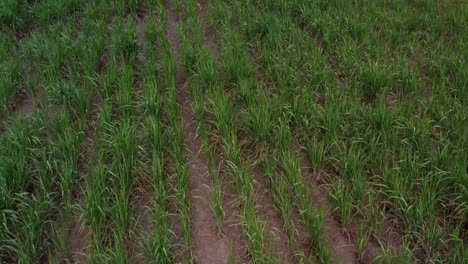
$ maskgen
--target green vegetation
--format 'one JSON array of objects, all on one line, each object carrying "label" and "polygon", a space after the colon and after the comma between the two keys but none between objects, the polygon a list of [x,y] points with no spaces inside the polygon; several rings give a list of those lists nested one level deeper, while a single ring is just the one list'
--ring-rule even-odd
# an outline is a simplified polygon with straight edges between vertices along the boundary
[{"label": "green vegetation", "polygon": [[[365,263],[464,263],[467,258],[468,230],[468,95],[468,7],[463,1],[263,0],[131,0],[125,1],[5,0],[0,3],[0,263],[57,263],[80,262],[103,263],[198,263],[194,247],[211,247],[194,241],[192,188],[209,188],[210,197],[201,197],[209,204],[219,238],[231,247],[224,259],[230,263],[336,263],[356,260]],[[187,123],[195,123],[201,143],[196,146],[208,170],[209,186],[191,186],[186,141]],[[254,186],[254,171],[265,179],[274,209],[269,216],[278,224],[272,231],[265,216],[259,213],[262,202]],[[291,256],[282,256],[270,234],[284,232]],[[187,120],[183,106],[193,107],[194,120]],[[335,241],[346,241],[345,250]]]}]

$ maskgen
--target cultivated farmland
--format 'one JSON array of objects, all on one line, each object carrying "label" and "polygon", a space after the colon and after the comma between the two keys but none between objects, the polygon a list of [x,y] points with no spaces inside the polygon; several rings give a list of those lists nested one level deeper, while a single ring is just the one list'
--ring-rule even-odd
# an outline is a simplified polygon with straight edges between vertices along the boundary
[{"label": "cultivated farmland", "polygon": [[468,263],[468,2],[461,0],[142,0],[0,0],[0,263],[373,263]]}]

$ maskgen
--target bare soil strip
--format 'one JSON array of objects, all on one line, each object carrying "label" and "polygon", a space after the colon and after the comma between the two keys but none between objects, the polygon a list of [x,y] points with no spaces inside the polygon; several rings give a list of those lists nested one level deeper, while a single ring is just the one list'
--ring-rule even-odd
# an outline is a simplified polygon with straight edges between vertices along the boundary
[{"label": "bare soil strip", "polygon": [[68,241],[68,250],[69,254],[68,259],[70,263],[87,263],[86,250],[86,242],[85,238],[89,232],[86,228],[82,230],[80,225],[80,221],[78,217],[74,217],[67,223]]},{"label": "bare soil strip", "polygon": [[293,263],[293,256],[294,254],[288,243],[289,239],[283,229],[284,223],[275,207],[275,203],[272,195],[270,191],[271,187],[269,182],[265,176],[261,172],[257,166],[253,171],[254,189],[256,196],[256,213],[265,223],[268,231],[267,238],[271,243],[272,254],[277,257],[281,263]]},{"label": "bare soil strip", "polygon": [[21,114],[22,115],[26,117],[27,117],[31,116],[34,110],[34,102],[32,98],[24,91],[23,91],[18,94],[16,99],[12,104],[11,108],[14,112],[17,115]]},{"label": "bare soil strip", "polygon": [[[398,228],[398,224],[388,219],[386,219],[381,228],[375,235],[370,237],[368,243],[367,247],[365,251],[360,260],[363,263],[374,263],[376,258],[382,254],[382,250],[392,250],[395,254],[397,256],[402,253],[403,249],[402,239],[401,232]],[[359,226],[352,231],[355,233]]]},{"label": "bare soil strip", "polygon": [[147,10],[143,8],[139,8],[137,11],[136,23],[136,29],[138,37],[139,47],[139,60],[144,63],[146,61],[145,58],[145,37],[146,21],[146,17],[148,12]]},{"label": "bare soil strip", "polygon": [[[256,213],[266,224],[268,232],[266,235],[271,243],[272,249],[272,253],[280,259],[281,263],[292,263],[291,260],[293,254],[288,245],[288,239],[282,229],[283,223],[274,206],[273,198],[268,191],[269,188],[267,180],[258,169],[255,169],[253,174],[254,186],[256,195]],[[234,244],[235,250],[231,253],[235,255],[234,259],[239,263],[245,263],[250,261],[247,255],[247,246],[242,238],[239,224],[241,219],[238,211],[235,210],[240,206],[237,197],[232,190],[225,190],[225,197],[224,208],[227,213],[226,222],[229,223],[229,227],[223,230],[231,237],[234,238]],[[214,33],[209,24],[207,12],[209,1],[205,0],[199,5],[198,14],[203,31],[204,42],[215,61],[219,61],[221,52]]]},{"label": "bare soil strip", "polygon": [[178,19],[173,6],[172,0],[165,0],[165,5],[167,13],[167,25],[166,34],[172,50],[173,54],[177,57],[180,45],[179,41],[178,28]]},{"label": "bare soil strip", "polygon": [[[298,243],[293,247],[288,243],[289,239],[284,230],[284,222],[274,205],[273,195],[267,191],[272,189],[264,174],[263,176],[260,171],[254,169],[254,186],[255,190],[258,208],[259,208],[259,215],[266,223],[270,230],[275,236],[272,240],[272,252],[279,257],[282,263],[293,263],[295,253],[309,257],[310,239],[307,233],[301,223],[299,214],[295,210],[294,221],[294,225],[299,235],[297,239]],[[257,78],[261,83],[263,88],[266,93],[272,93],[271,89],[273,88],[269,80],[253,50],[249,48],[248,55],[250,64],[254,67]]]},{"label": "bare soil strip", "polygon": [[218,44],[214,33],[211,29],[208,18],[207,11],[207,7],[209,4],[208,0],[203,0],[201,4],[199,5],[198,14],[202,27],[204,35],[204,42],[205,44],[208,48],[210,53],[213,57],[215,60],[219,59],[220,53],[220,49]]},{"label": "bare soil strip", "polygon": [[[152,202],[154,198],[154,193],[151,173],[144,168],[140,168],[141,170],[136,174],[134,186],[132,188],[132,210],[135,222],[135,241],[131,244],[132,250],[132,254],[130,259],[130,263],[145,263],[144,254],[145,256],[145,250],[143,246],[144,240],[149,234],[153,234],[152,207]],[[137,11],[136,24],[136,29],[139,43],[138,56],[139,61],[143,67],[146,62],[145,53],[145,41],[146,19],[148,12],[144,7],[139,7]],[[142,102],[144,95],[143,89],[144,83],[144,77],[140,71],[135,86],[135,97],[138,102]],[[144,153],[139,153],[141,159],[146,161],[143,163],[150,164],[152,159],[144,156]],[[143,110],[140,110],[140,117],[135,118],[141,122],[145,122],[139,119],[144,116]]]},{"label": "bare soil strip", "polygon": [[[211,195],[211,189],[212,183],[207,166],[207,161],[202,151],[202,140],[197,134],[197,128],[194,116],[195,114],[191,104],[192,100],[186,75],[178,66],[177,75],[177,102],[180,108],[183,122],[184,144],[187,151],[186,156],[189,167],[188,173],[189,177],[189,185],[191,200],[192,224],[192,240],[193,244],[192,253],[196,263],[228,263],[230,251],[230,242],[227,237],[223,237],[216,222],[213,211],[210,206],[212,200]],[[165,2],[168,11],[167,26],[167,35],[174,55],[178,58],[179,42],[179,38],[177,30],[178,26],[178,21],[173,9],[172,2],[169,0]]]},{"label": "bare soil strip", "polygon": [[344,72],[339,63],[337,63],[335,56],[327,47],[323,41],[323,40],[313,34],[309,32],[305,29],[305,25],[303,23],[296,21],[298,20],[294,17],[293,16],[293,20],[297,27],[308,35],[312,42],[312,44],[316,45],[320,50],[322,54],[322,55],[325,59],[327,64],[332,71],[334,75],[336,75],[339,79],[342,82],[346,85],[348,85],[349,81],[349,77],[347,73]]},{"label": "bare soil strip", "polygon": [[[148,234],[153,234],[152,207],[153,196],[150,191],[146,190],[137,190],[142,193],[138,195],[139,196],[134,199],[138,201],[134,205],[133,211],[133,215],[135,219],[136,233],[136,240],[132,246],[133,248],[133,255],[130,260],[130,263],[145,263],[144,256],[145,252],[143,247],[144,239],[150,235]],[[142,186],[147,186],[148,190],[152,185],[151,181],[146,183],[140,182],[138,184],[146,184]],[[142,188],[145,189],[145,187]]]},{"label": "bare soil strip", "polygon": [[317,184],[318,174],[313,171],[313,166],[305,155],[298,146],[295,146],[295,151],[300,159],[301,169],[301,173],[311,196],[313,200],[312,203],[317,210],[325,209],[324,221],[325,225],[323,232],[324,238],[331,247],[334,258],[341,263],[357,263],[357,254],[355,242],[351,236],[347,236],[344,231],[333,218],[327,200],[326,194],[320,185]]},{"label": "bare soil strip", "polygon": [[223,194],[223,207],[225,214],[225,223],[223,227],[222,231],[225,236],[229,238],[229,251],[228,256],[236,263],[250,263],[251,261],[248,251],[247,245],[245,241],[242,236],[242,232],[240,212],[239,210],[240,206],[240,202],[238,197],[232,187],[234,183],[224,179],[222,188]]},{"label": "bare soil strip", "polygon": [[202,145],[201,138],[197,136],[196,127],[194,120],[194,111],[190,104],[191,101],[188,87],[179,87],[178,94],[178,100],[181,107],[184,127],[184,143],[187,150],[187,160],[189,164],[189,186],[191,194],[192,216],[192,231],[193,247],[192,251],[194,258],[197,263],[227,263],[229,252],[229,244],[227,239],[222,237],[218,230],[214,215],[210,207],[211,201],[211,188],[212,184],[208,171],[206,158],[201,151]]},{"label": "bare soil strip", "polygon": [[[167,14],[166,35],[168,41],[173,55],[176,59],[176,63],[177,62],[180,44],[179,42],[178,27],[178,19],[173,5],[172,0],[165,0],[165,6]],[[186,260],[185,248],[182,252],[177,247],[182,244],[180,238],[183,236],[181,223],[177,213],[177,209],[175,204],[173,200],[169,199],[168,207],[170,228],[175,237],[171,239],[171,244],[176,245],[173,249],[175,254],[175,258],[176,262],[182,262]],[[180,65],[177,64],[176,80],[176,84],[177,88],[187,80],[186,75],[181,69]]]},{"label": "bare soil strip", "polygon": [[[94,160],[96,160],[96,155],[94,147],[95,145],[97,124],[99,116],[99,106],[101,100],[98,95],[92,97],[91,110],[88,116],[84,133],[84,136],[81,147],[82,148],[78,165],[80,187],[75,189],[73,195],[74,200],[80,203],[83,193],[82,188],[84,188],[83,184],[82,184],[85,177],[90,177],[91,170]],[[88,227],[83,225],[82,224],[80,217],[77,213],[73,213],[67,225],[68,239],[68,251],[69,255],[68,257],[71,263],[87,263],[86,259],[87,247],[86,238],[90,235],[90,231]]]}]

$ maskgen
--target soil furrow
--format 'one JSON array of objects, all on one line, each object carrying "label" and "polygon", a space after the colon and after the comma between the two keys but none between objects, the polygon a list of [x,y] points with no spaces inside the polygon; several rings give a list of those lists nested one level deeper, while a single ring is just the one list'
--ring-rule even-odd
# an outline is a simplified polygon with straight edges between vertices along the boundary
[{"label": "soil furrow", "polygon": [[275,204],[271,192],[270,193],[271,187],[266,177],[261,172],[257,166],[253,171],[254,189],[256,196],[256,211],[260,218],[265,222],[268,232],[267,237],[271,243],[272,254],[277,257],[281,263],[293,263],[292,259],[294,254],[288,243],[288,237],[283,229],[284,223],[275,207]]},{"label": "soil furrow", "polygon": [[[100,110],[99,106],[101,102],[99,94],[92,97],[91,108],[86,121],[84,133],[84,137],[81,148],[82,147],[78,168],[80,179],[80,187],[75,189],[74,198],[79,203],[82,201],[84,184],[86,177],[90,177],[91,169],[96,158],[95,145],[97,129],[97,124]],[[86,238],[89,234],[90,231],[88,227],[82,224],[81,217],[77,215],[72,216],[67,225],[69,246],[68,250],[71,263],[86,263],[86,255],[87,247]]]},{"label": "soil furrow", "polygon": [[34,110],[34,103],[33,98],[27,94],[27,92],[23,90],[17,95],[17,98],[11,107],[15,115],[22,115],[26,117],[30,117],[32,114]]},{"label": "soil furrow", "polygon": [[[202,151],[202,140],[197,134],[197,130],[189,87],[186,74],[178,64],[176,77],[177,83],[177,102],[181,110],[185,148],[187,161],[189,165],[188,173],[189,177],[189,185],[191,200],[191,214],[192,238],[193,248],[191,249],[193,257],[196,263],[228,263],[230,251],[230,244],[227,237],[223,237],[216,222],[213,212],[210,206],[211,202],[211,189],[212,184],[207,165],[207,160]],[[165,2],[168,13],[167,22],[167,35],[173,54],[179,62],[178,54],[180,42],[177,30],[178,26],[178,21],[173,9],[171,0]]]},{"label": "soil furrow", "polygon": [[[284,229],[284,222],[282,218],[278,213],[272,195],[268,190],[272,190],[270,184],[267,179],[257,168],[254,171],[254,188],[259,188],[255,190],[258,208],[261,217],[265,222],[274,236],[271,240],[272,242],[272,252],[279,257],[282,263],[293,263],[294,255],[297,254],[303,255],[307,257],[309,254],[309,241],[307,233],[301,223],[299,214],[296,213],[294,217],[295,218],[294,225],[297,230],[297,233],[300,234],[297,245],[293,247],[290,245],[288,237]],[[256,77],[261,84],[262,88],[265,93],[271,93],[274,88],[252,49],[249,49],[247,54],[250,63],[254,68]]]},{"label": "soil furrow", "polygon": [[211,29],[209,22],[207,13],[207,9],[209,4],[208,0],[204,0],[206,1],[200,1],[203,2],[199,5],[198,14],[203,31],[203,34],[204,42],[213,58],[216,60],[219,59],[220,53],[220,49],[214,33]]},{"label": "soil furrow", "polygon": [[201,139],[197,135],[193,109],[190,103],[191,101],[188,87],[179,87],[178,92],[178,99],[182,112],[184,128],[184,142],[187,152],[187,160],[189,164],[189,185],[191,198],[192,212],[192,232],[193,246],[192,253],[197,263],[227,263],[229,251],[228,243],[227,239],[221,237],[214,215],[210,207],[211,201],[211,189],[212,183],[209,176],[206,158],[201,151],[202,145]]},{"label": "soil furrow", "polygon": [[[253,185],[255,194],[256,213],[266,225],[267,229],[266,235],[271,242],[272,254],[278,258],[283,263],[292,263],[293,252],[289,246],[288,238],[283,229],[284,224],[282,219],[275,208],[272,194],[269,192],[270,188],[267,178],[263,175],[258,167],[255,167],[253,171]],[[202,1],[199,11],[199,15],[202,24],[204,35],[204,41],[208,48],[213,58],[219,59],[221,52],[216,37],[209,24],[207,12],[208,1]],[[251,59],[252,66],[253,64],[258,75],[261,71],[257,63],[253,63],[252,57]]]},{"label": "soil furrow", "polygon": [[[133,250],[133,255],[131,258],[131,263],[144,263],[144,241],[148,234],[153,234],[152,207],[152,202],[154,199],[154,193],[151,173],[143,167],[140,174],[139,172],[135,178],[136,183],[132,193],[133,206],[133,214],[135,221],[135,230],[137,241],[131,245]],[[139,7],[137,11],[136,23],[136,31],[137,31],[139,47],[138,52],[139,61],[144,69],[146,61],[145,52],[145,44],[146,40],[145,36],[146,24],[146,19],[148,12],[145,8]],[[144,93],[143,89],[144,85],[144,77],[140,71],[136,85],[135,96],[139,103],[143,102]],[[142,163],[150,164],[152,159],[143,156],[139,158],[146,161]],[[140,117],[144,117],[144,110],[141,109]],[[144,123],[143,118],[139,122]],[[138,144],[142,145],[145,143],[141,142]]]},{"label": "soil furrow", "polygon": [[[177,62],[179,57],[179,47],[180,47],[178,31],[178,19],[173,5],[172,0],[165,0],[166,18],[166,37],[169,43],[172,55],[174,56]],[[171,243],[176,246],[172,249],[177,252],[175,252],[176,257],[176,261],[181,262],[187,257],[185,254],[185,248],[181,253],[179,249],[178,249],[183,243],[180,238],[183,236],[182,232],[182,225],[175,202],[173,199],[169,199],[168,207],[170,228],[172,234],[174,234],[175,238],[171,239]],[[180,87],[186,80],[186,75],[178,63],[177,65],[175,80],[176,90],[178,91]],[[168,187],[172,188],[173,186]]]},{"label": "soil furrow", "polygon": [[317,182],[318,174],[313,171],[313,166],[305,155],[296,145],[295,150],[300,159],[301,169],[301,173],[311,196],[312,200],[312,205],[318,210],[325,210],[323,236],[326,241],[331,247],[333,257],[340,263],[357,263],[356,243],[353,238],[344,231],[335,220],[332,215],[327,200],[326,194],[322,188]]},{"label": "soil furrow", "polygon": [[145,37],[146,21],[146,17],[148,12],[147,10],[143,8],[139,8],[137,11],[137,15],[136,20],[137,24],[136,25],[136,29],[138,37],[139,47],[139,59],[142,63],[146,63],[145,52]]},{"label": "soil furrow", "polygon": [[229,258],[233,260],[235,264],[236,263],[249,263],[251,262],[248,251],[247,245],[242,235],[241,228],[241,220],[239,208],[240,208],[240,202],[238,197],[232,187],[234,182],[230,182],[224,178],[222,189],[223,193],[223,207],[225,214],[224,225],[222,231],[225,236],[229,238]]},{"label": "soil furrow", "polygon": [[86,227],[82,228],[80,224],[81,222],[78,217],[74,217],[67,223],[67,227],[69,247],[68,247],[70,263],[87,263],[87,259],[86,252],[87,250],[86,239],[85,239],[89,231]]},{"label": "soil furrow", "polygon": [[293,21],[296,26],[302,31],[307,34],[313,45],[317,46],[320,50],[322,55],[325,59],[328,66],[340,81],[347,86],[349,86],[349,75],[342,68],[335,57],[335,55],[327,46],[323,41],[323,40],[311,33],[306,30],[304,25],[297,21],[297,19],[293,17]]},{"label": "soil furrow", "polygon": [[178,19],[173,6],[172,0],[165,0],[165,6],[167,14],[167,16],[166,35],[170,45],[172,51],[175,57],[176,56],[177,57],[179,50],[180,45],[179,41],[178,26]]}]

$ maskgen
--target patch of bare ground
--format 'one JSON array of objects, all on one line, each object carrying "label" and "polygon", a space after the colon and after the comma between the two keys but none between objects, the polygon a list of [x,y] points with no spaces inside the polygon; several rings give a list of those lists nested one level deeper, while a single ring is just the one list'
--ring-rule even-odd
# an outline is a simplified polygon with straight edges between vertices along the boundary
[{"label": "patch of bare ground", "polygon": [[350,86],[349,74],[345,72],[345,71],[340,65],[336,58],[336,56],[333,52],[320,37],[313,33],[307,31],[306,27],[305,22],[295,15],[293,15],[293,21],[296,26],[309,37],[313,45],[317,46],[325,60],[326,64],[331,71],[336,80],[337,80],[346,87]]},{"label": "patch of bare ground", "polygon": [[175,8],[174,8],[172,0],[165,0],[165,6],[167,13],[167,22],[166,35],[171,47],[173,54],[177,57],[178,53],[180,45],[178,31],[178,18],[175,12]]},{"label": "patch of bare ground", "polygon": [[217,43],[215,35],[210,26],[209,23],[207,12],[207,6],[209,5],[209,1],[208,0],[204,0],[199,4],[198,5],[198,15],[203,31],[204,42],[208,49],[212,57],[216,59],[219,59],[220,53],[220,49],[218,43]]},{"label": "patch of bare ground", "polygon": [[377,234],[382,242],[383,242],[385,247],[393,250],[398,253],[402,253],[403,249],[403,245],[402,232],[398,223],[394,220],[390,219],[386,219],[381,230],[379,234]]},{"label": "patch of bare ground", "polygon": [[178,102],[182,110],[183,123],[184,127],[184,142],[187,152],[187,159],[189,166],[189,186],[191,198],[192,211],[192,233],[193,247],[192,252],[194,259],[197,263],[227,263],[229,254],[229,244],[227,238],[222,237],[215,219],[213,212],[210,207],[211,201],[211,189],[212,183],[208,171],[206,158],[201,151],[202,147],[202,140],[197,136],[196,125],[194,121],[194,111],[190,103],[191,101],[188,87],[179,87],[178,92]]},{"label": "patch of bare ground", "polygon": [[[135,177],[135,181],[132,187],[131,202],[132,200],[132,214],[134,218],[134,230],[132,234],[133,242],[129,243],[130,259],[130,263],[145,263],[145,254],[144,243],[149,234],[153,234],[152,207],[152,203],[154,196],[153,184],[151,174],[144,164],[151,164],[151,159],[147,157],[145,151],[140,151],[138,154],[142,165],[137,170]],[[138,56],[139,61],[143,66],[146,62],[145,53],[145,40],[146,18],[148,13],[147,9],[140,6],[136,13],[136,29],[139,43]],[[136,80],[134,92],[135,97],[138,102],[142,102],[144,95],[143,87],[144,85],[144,78],[141,72],[139,72]],[[138,115],[134,117],[136,121],[144,122],[143,118],[144,114],[142,109],[137,109]]]},{"label": "patch of bare ground", "polygon": [[294,210],[294,212],[292,216],[292,220],[295,228],[295,243],[296,243],[293,250],[294,250],[295,255],[305,257],[303,258],[307,260],[310,259],[311,253],[311,238],[309,233],[306,229],[301,218],[300,212],[298,210]]},{"label": "patch of bare ground", "polygon": [[68,236],[68,262],[73,263],[87,263],[87,255],[86,251],[87,246],[85,237],[89,234],[89,230],[86,226],[82,226],[79,217],[72,217],[66,225],[66,229]]},{"label": "patch of bare ground", "polygon": [[226,179],[223,179],[223,184],[222,188],[223,194],[223,207],[225,214],[224,224],[222,230],[224,235],[229,238],[229,257],[236,263],[251,263],[246,243],[242,236],[241,228],[240,203],[239,199],[232,187],[233,187],[234,183]]},{"label": "patch of bare ground", "polygon": [[[299,212],[295,211],[293,215],[293,224],[296,230],[296,241],[295,245],[290,245],[289,240],[284,229],[284,222],[274,205],[273,195],[269,192],[272,189],[270,183],[257,167],[253,171],[254,186],[256,195],[257,213],[266,224],[270,232],[273,237],[268,237],[272,243],[272,253],[276,256],[278,256],[281,263],[292,263],[297,262],[298,255],[308,258],[310,251],[310,238],[301,222]],[[248,47],[248,56],[249,62],[253,67],[256,75],[263,88],[266,93],[273,93],[274,87],[268,77],[261,65],[253,49]]]},{"label": "patch of bare ground", "polygon": [[[102,100],[97,90],[92,92],[90,108],[85,125],[83,139],[81,145],[80,156],[78,162],[78,171],[79,177],[77,186],[73,191],[72,195],[74,200],[78,204],[83,201],[83,188],[85,188],[84,184],[89,176],[91,178],[91,170],[97,157],[95,146],[96,146],[98,120],[101,111],[100,107]],[[82,216],[77,213],[72,213],[66,225],[67,229],[68,249],[68,262],[73,263],[87,263],[87,256],[88,252],[87,241],[90,236],[92,236],[90,228],[82,222]],[[102,51],[97,70],[99,74],[105,73],[109,58],[109,50],[106,46]]]},{"label": "patch of bare ground", "polygon": [[[94,160],[96,160],[96,155],[94,147],[95,145],[97,124],[99,116],[99,104],[101,100],[99,96],[93,96],[90,113],[88,114],[88,118],[85,125],[84,136],[81,148],[81,152],[78,164],[79,178],[78,187],[74,189],[73,195],[73,199],[79,203],[82,199],[83,192],[81,188],[84,188],[83,183],[87,177],[90,177],[91,170]],[[67,224],[68,254],[68,260],[72,263],[87,263],[87,245],[86,241],[88,236],[91,234],[89,227],[83,224],[81,217],[76,214],[72,214]]]},{"label": "patch of bare ground", "polygon": [[32,97],[26,92],[25,91],[21,91],[17,96],[15,100],[12,103],[10,107],[15,114],[16,115],[21,115],[25,117],[30,117],[32,114],[34,110],[34,101]]},{"label": "patch of bare ground", "polygon": [[[223,178],[223,184],[222,188],[223,194],[223,208],[225,212],[225,222],[222,228],[223,233],[228,239],[229,258],[233,260],[236,263],[250,263],[252,259],[250,259],[246,242],[243,238],[241,229],[240,202],[238,197],[232,187],[234,184],[224,177]],[[203,31],[203,41],[213,59],[218,62],[220,58],[221,52],[218,42],[214,33],[210,26],[207,13],[207,9],[209,5],[209,0],[203,0],[198,6],[198,15]],[[224,175],[228,175],[227,171]]]},{"label": "patch of bare ground", "polygon": [[331,245],[333,256],[341,263],[374,263],[377,257],[385,250],[392,250],[397,255],[403,251],[402,237],[398,224],[394,221],[387,219],[377,233],[369,237],[366,247],[359,257],[356,242],[360,228],[365,228],[366,224],[365,220],[357,218],[353,219],[353,223],[346,227],[341,226],[334,218],[327,200],[327,191],[324,185],[327,181],[321,173],[314,170],[310,161],[300,148],[295,145],[295,150],[301,161],[301,172],[309,188],[310,193],[315,205],[317,203],[317,209],[322,208],[325,210],[325,222],[324,237],[329,245]]},{"label": "patch of bare ground", "polygon": [[[290,245],[289,240],[284,229],[284,221],[275,207],[273,197],[270,191],[272,189],[269,181],[261,172],[260,168],[255,167],[253,171],[254,188],[256,196],[256,211],[260,218],[266,223],[269,232],[268,237],[271,242],[272,251],[273,255],[277,256],[282,263],[293,263],[297,261],[296,256],[300,255],[309,258],[310,238],[301,222],[299,213],[297,211],[293,216],[293,223],[298,235],[295,245]],[[255,73],[265,92],[272,93],[274,88],[259,61],[253,49],[248,48],[248,55],[249,63],[253,66]]]},{"label": "patch of bare ground", "polygon": [[294,254],[288,243],[288,237],[283,229],[284,223],[274,205],[275,205],[272,194],[270,193],[271,187],[269,182],[265,176],[261,172],[259,168],[255,167],[253,171],[254,191],[256,195],[256,214],[266,223],[267,231],[266,237],[271,243],[272,254],[277,257],[281,263],[293,263],[293,256]]},{"label": "patch of bare ground", "polygon": [[[168,210],[169,214],[168,219],[169,220],[171,233],[173,234],[171,241],[172,245],[175,245],[172,250],[174,251],[175,259],[176,262],[184,262],[187,258],[187,251],[180,246],[184,243],[181,241],[182,233],[182,223],[180,222],[180,218],[177,213],[177,208],[173,200],[170,198],[168,205]],[[179,47],[180,47],[178,31],[178,18],[176,14],[175,9],[173,5],[172,0],[165,0],[165,6],[167,14],[166,35],[168,41],[173,55],[177,60],[179,56]],[[184,84],[187,78],[185,72],[183,72],[179,64],[177,64],[176,79],[176,88]]]},{"label": "patch of bare ground", "polygon": [[148,11],[147,9],[141,7],[137,9],[136,25],[136,29],[138,38],[139,46],[139,59],[141,62],[145,62],[145,52],[144,54],[145,38],[146,18]]},{"label": "patch of bare ground", "polygon": [[[184,144],[187,151],[186,159],[189,165],[188,176],[189,174],[189,185],[191,201],[191,214],[192,239],[193,247],[191,250],[195,263],[228,263],[230,258],[231,254],[239,255],[231,251],[240,248],[235,241],[241,241],[240,232],[234,232],[230,229],[223,234],[216,222],[213,211],[210,206],[212,200],[211,195],[212,183],[207,166],[207,161],[202,151],[202,140],[197,134],[197,128],[194,117],[195,113],[191,104],[192,100],[186,74],[181,67],[178,67],[176,79],[177,89],[177,102],[181,110],[183,124]],[[167,35],[173,54],[177,59],[179,48],[178,23],[171,0],[166,0],[167,16]],[[226,220],[229,221],[232,214],[227,210]],[[238,233],[239,237],[233,237]]]},{"label": "patch of bare ground", "polygon": [[394,111],[396,108],[398,101],[398,96],[394,93],[389,93],[386,97],[386,105],[390,110]]},{"label": "patch of bare ground", "polygon": [[[393,252],[397,256],[403,252],[403,245],[401,231],[397,223],[391,219],[386,219],[380,229],[377,233],[370,237],[368,243],[367,247],[362,255],[360,259],[361,263],[374,263],[376,259],[382,254],[384,250],[389,250]],[[365,225],[365,223],[361,223],[361,225]]]},{"label": "patch of bare ground", "polygon": [[132,247],[132,255],[130,259],[130,263],[145,263],[145,253],[143,245],[145,241],[144,241],[148,236],[148,234],[153,234],[152,207],[152,201],[154,197],[153,193],[151,189],[152,185],[151,179],[145,175],[141,175],[144,177],[138,177],[137,180],[138,181],[136,185],[141,186],[134,192],[138,193],[131,199],[137,202],[132,206],[133,208],[133,215],[135,219],[135,244],[131,245]]},{"label": "patch of bare ground", "polygon": [[317,210],[324,210],[324,227],[323,234],[324,238],[330,247],[332,255],[338,263],[358,263],[357,256],[356,243],[353,236],[345,229],[339,226],[339,224],[334,219],[330,210],[331,209],[327,201],[327,196],[324,189],[316,182],[320,174],[313,170],[313,166],[312,165],[306,156],[297,145],[293,148],[300,159],[301,169],[301,173],[311,196],[313,201],[311,201]]},{"label": "patch of bare ground", "polygon": [[329,182],[323,174],[314,170],[310,161],[302,151],[295,145],[297,154],[301,159],[301,170],[303,176],[309,187],[312,198],[314,202],[318,202],[318,208],[325,208],[325,226],[324,235],[328,244],[332,245],[332,254],[339,260],[343,260],[339,263],[374,263],[377,257],[383,253],[383,250],[391,250],[398,256],[403,250],[402,237],[400,228],[397,222],[390,219],[386,219],[381,227],[375,234],[370,236],[366,242],[366,246],[359,256],[357,249],[357,239],[360,228],[366,229],[366,220],[361,217],[355,216],[349,226],[344,227],[340,225],[333,215],[327,201],[327,191],[325,185]]}]

